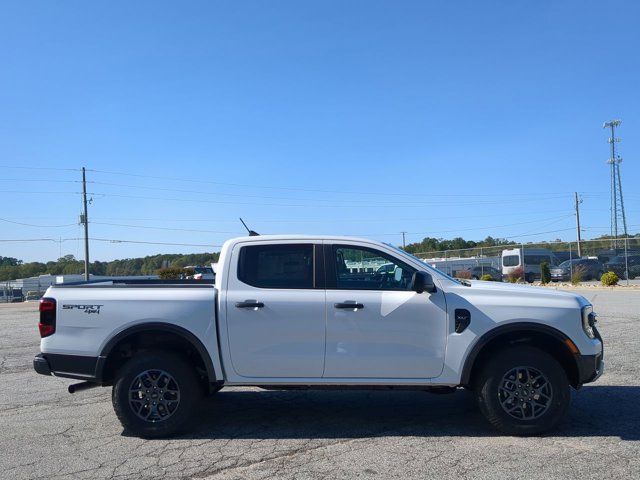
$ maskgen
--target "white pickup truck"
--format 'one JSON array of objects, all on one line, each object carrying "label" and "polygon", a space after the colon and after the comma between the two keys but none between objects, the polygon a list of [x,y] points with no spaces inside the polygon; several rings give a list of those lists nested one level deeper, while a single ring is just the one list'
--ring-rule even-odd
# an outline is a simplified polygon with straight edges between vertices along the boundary
[{"label": "white pickup truck", "polygon": [[112,396],[115,412],[126,430],[145,437],[166,436],[186,427],[201,398],[228,386],[254,386],[285,389],[360,388],[413,389],[446,393],[462,386],[474,392],[481,411],[493,426],[505,433],[519,435],[537,434],[553,427],[567,411],[571,389],[596,380],[603,371],[603,347],[591,306],[583,297],[570,293],[518,285],[453,279],[394,246],[353,237],[297,236],[253,236],[228,240],[222,248],[215,284],[193,281],[92,282],[76,285],[56,285],[48,289],[40,305],[41,352],[33,361],[37,373],[85,380],[69,387],[70,392],[94,386],[113,386]]}]

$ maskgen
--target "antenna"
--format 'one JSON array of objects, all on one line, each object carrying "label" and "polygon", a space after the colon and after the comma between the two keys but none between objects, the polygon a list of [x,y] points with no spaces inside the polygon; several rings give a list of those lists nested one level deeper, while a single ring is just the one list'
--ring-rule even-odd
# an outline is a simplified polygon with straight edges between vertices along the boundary
[{"label": "antenna", "polygon": [[249,234],[249,236],[259,236],[260,234],[248,228],[248,227],[241,217],[239,217],[240,220],[243,225],[248,232]]}]

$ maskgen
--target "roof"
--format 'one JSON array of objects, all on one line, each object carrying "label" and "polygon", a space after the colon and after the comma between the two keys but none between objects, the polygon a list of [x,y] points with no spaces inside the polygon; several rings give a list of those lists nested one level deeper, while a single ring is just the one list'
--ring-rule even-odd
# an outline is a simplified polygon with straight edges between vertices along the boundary
[{"label": "roof", "polygon": [[344,241],[349,241],[380,244],[378,245],[384,245],[383,242],[361,237],[342,236],[330,235],[313,235],[291,234],[280,234],[278,235],[263,235],[238,237],[227,240],[231,242],[260,241],[289,240],[321,240]]}]

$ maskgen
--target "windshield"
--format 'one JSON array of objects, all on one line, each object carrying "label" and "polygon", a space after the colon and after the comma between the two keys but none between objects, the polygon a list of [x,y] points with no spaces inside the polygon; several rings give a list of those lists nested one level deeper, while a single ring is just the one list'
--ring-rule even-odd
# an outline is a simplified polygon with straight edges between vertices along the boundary
[{"label": "windshield", "polygon": [[212,274],[214,273],[212,268],[210,267],[195,267],[194,270],[195,273],[200,274]]},{"label": "windshield", "polygon": [[567,260],[559,264],[559,267],[571,267],[569,266],[573,263],[574,264],[578,262],[580,260]]},{"label": "windshield", "polygon": [[408,257],[418,262],[426,268],[426,270],[432,270],[445,277],[450,280],[460,284],[465,284],[459,279],[455,278],[428,264],[424,260],[409,253],[405,251],[400,248],[388,243],[383,243],[387,246],[391,248],[398,253],[406,257]]},{"label": "windshield", "polygon": [[520,259],[519,255],[515,254],[517,255],[508,255],[504,256],[502,260],[503,264],[504,267],[518,266],[520,263]]}]

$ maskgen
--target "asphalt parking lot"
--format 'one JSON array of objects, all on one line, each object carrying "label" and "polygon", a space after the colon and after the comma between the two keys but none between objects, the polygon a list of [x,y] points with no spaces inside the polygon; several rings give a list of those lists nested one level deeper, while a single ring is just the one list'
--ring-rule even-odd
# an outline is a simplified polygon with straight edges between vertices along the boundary
[{"label": "asphalt parking lot", "polygon": [[0,305],[0,478],[17,479],[64,478],[209,478],[213,479],[294,478],[501,478],[533,479],[640,478],[640,290],[588,290],[579,291],[594,302],[605,343],[606,373],[596,382],[575,393],[570,414],[557,431],[541,438],[519,438],[500,436],[489,429],[468,394],[436,395],[419,392],[277,392],[248,388],[226,389],[209,401],[195,431],[172,440],[146,440],[125,436],[111,408],[110,389],[100,388],[69,395],[65,389],[73,381],[37,375],[32,369],[31,359],[38,350],[36,303]]}]

